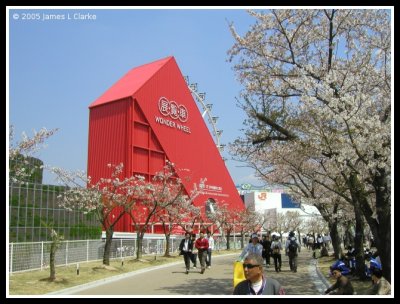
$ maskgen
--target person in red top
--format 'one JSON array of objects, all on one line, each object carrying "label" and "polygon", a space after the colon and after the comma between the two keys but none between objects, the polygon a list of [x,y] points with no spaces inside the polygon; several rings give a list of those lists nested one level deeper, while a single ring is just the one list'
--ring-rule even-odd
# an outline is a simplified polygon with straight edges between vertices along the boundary
[{"label": "person in red top", "polygon": [[195,246],[198,250],[198,257],[200,261],[201,267],[201,274],[203,274],[205,270],[206,264],[206,260],[207,252],[209,245],[208,241],[205,237],[204,239],[204,233],[202,232],[200,232],[200,237],[196,240],[195,245]]}]

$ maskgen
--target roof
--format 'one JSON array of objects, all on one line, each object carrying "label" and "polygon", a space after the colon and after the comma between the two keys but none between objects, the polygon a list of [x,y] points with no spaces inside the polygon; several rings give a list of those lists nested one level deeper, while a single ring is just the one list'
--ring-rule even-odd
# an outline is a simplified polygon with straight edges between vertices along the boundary
[{"label": "roof", "polygon": [[152,62],[132,69],[119,80],[110,88],[102,95],[99,98],[89,105],[89,108],[91,108],[131,96],[137,92],[152,76],[170,60],[174,60],[174,56],[170,56],[163,59]]}]

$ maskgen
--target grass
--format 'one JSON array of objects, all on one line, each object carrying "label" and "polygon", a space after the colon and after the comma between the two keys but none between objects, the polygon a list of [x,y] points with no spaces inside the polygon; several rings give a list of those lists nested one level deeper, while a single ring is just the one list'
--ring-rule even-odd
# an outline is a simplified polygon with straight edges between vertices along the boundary
[{"label": "grass", "polygon": [[[323,276],[326,278],[331,285],[335,283],[337,281],[331,276],[329,276],[330,270],[330,266],[335,262],[335,258],[333,256],[325,257],[327,256],[323,257],[318,258],[318,267]],[[359,295],[365,294],[366,289],[367,289],[372,286],[371,285],[371,281],[369,280],[366,281],[355,278],[350,277],[351,283],[356,293]]]},{"label": "grass", "polygon": [[[121,259],[110,260],[110,267],[104,267],[101,261],[82,263],[79,264],[79,276],[77,273],[76,264],[65,266],[56,267],[56,280],[52,282],[48,280],[50,273],[50,268],[42,270],[17,273],[9,275],[9,295],[43,295],[48,293],[102,279],[109,277],[126,273],[145,268],[152,267],[169,263],[178,262],[182,262],[182,257],[176,254],[170,257],[156,256],[143,256],[141,260],[137,260],[134,258],[125,259],[123,265]],[[220,251],[213,251],[213,255],[218,255],[237,252],[233,250],[222,250]]]}]

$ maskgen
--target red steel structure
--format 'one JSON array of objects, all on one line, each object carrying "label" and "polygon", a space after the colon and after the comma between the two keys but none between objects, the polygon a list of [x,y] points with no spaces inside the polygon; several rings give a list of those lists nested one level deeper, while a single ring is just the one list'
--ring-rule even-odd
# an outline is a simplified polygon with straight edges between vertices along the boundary
[{"label": "red steel structure", "polygon": [[[191,181],[185,184],[185,190],[190,193],[194,182],[198,183],[201,178],[206,178],[203,188],[205,194],[199,195],[193,203],[197,206],[205,206],[207,200],[212,199],[219,204],[227,204],[228,208],[242,209],[244,205],[210,133],[180,71],[173,56],[137,67],[131,70],[89,106],[90,112],[89,125],[88,174],[94,182],[110,174],[107,164],[124,164],[124,177],[139,174],[149,179],[165,165],[167,159],[176,164],[177,168],[190,169]],[[115,227],[115,231],[122,232],[135,232],[129,215],[125,215]],[[154,233],[161,232],[161,226],[155,226]]]}]

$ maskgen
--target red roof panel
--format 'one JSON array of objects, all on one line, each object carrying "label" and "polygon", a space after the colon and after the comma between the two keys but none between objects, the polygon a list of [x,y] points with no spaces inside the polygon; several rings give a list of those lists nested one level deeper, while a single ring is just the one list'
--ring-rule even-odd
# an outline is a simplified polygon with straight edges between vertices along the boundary
[{"label": "red roof panel", "polygon": [[95,101],[90,104],[89,108],[91,108],[104,104],[118,100],[126,97],[131,96],[139,89],[163,66],[174,57],[170,56],[163,59],[155,61],[154,62],[137,67],[131,70],[119,80],[109,89]]}]

